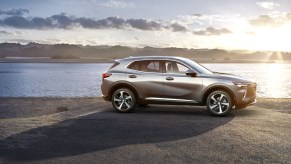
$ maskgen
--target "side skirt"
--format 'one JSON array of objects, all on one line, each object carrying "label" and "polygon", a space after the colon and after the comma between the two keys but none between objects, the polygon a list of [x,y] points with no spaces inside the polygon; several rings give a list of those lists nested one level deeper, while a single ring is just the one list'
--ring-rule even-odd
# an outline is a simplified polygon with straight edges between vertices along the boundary
[{"label": "side skirt", "polygon": [[193,100],[177,99],[160,98],[152,97],[147,97],[149,98],[139,99],[139,103],[146,104],[158,104],[175,105],[190,105],[199,106],[203,106],[205,105],[201,102],[198,102]]}]

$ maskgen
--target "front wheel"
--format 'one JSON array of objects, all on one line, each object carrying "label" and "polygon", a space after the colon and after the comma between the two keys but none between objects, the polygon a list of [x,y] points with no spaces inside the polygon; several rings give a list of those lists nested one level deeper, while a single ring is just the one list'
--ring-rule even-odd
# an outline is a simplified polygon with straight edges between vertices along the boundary
[{"label": "front wheel", "polygon": [[122,88],[117,90],[113,93],[111,101],[113,106],[116,111],[125,113],[126,112],[133,112],[135,110],[136,106],[136,98],[132,91],[126,88]]},{"label": "front wheel", "polygon": [[233,101],[228,93],[224,91],[214,91],[208,96],[206,106],[207,104],[207,108],[210,113],[217,116],[222,116],[228,114],[232,108],[233,104]]}]

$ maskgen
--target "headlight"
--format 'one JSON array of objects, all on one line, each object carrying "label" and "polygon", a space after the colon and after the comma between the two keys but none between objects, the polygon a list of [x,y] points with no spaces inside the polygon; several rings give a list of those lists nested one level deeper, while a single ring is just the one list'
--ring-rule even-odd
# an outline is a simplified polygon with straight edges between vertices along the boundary
[{"label": "headlight", "polygon": [[254,83],[248,82],[234,82],[232,83],[241,88],[245,88],[253,84]]}]

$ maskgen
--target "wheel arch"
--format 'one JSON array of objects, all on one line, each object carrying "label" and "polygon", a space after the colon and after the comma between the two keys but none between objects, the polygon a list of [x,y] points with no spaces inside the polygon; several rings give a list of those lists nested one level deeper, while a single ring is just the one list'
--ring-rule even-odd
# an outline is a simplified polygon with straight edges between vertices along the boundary
[{"label": "wheel arch", "polygon": [[115,84],[111,87],[110,88],[109,93],[108,91],[109,95],[108,93],[109,97],[109,100],[111,100],[113,94],[117,89],[124,88],[130,89],[134,94],[135,95],[137,100],[138,100],[139,96],[137,91],[135,87],[125,82],[123,83],[119,83]]},{"label": "wheel arch", "polygon": [[236,99],[235,95],[231,89],[226,86],[222,85],[213,85],[215,86],[211,86],[205,89],[204,93],[203,91],[202,100],[202,104],[205,105],[207,100],[207,97],[214,91],[221,90],[227,92],[231,97],[233,101],[233,105],[237,104],[236,103]]}]

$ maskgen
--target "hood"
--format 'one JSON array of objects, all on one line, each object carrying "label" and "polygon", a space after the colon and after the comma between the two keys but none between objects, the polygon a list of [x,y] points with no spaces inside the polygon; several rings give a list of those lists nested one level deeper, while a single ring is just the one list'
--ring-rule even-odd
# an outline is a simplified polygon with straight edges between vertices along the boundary
[{"label": "hood", "polygon": [[213,74],[201,74],[201,77],[212,78],[227,80],[229,80],[233,82],[254,82],[254,80],[247,78],[239,76],[233,75],[234,74],[223,73],[217,72],[213,72]]}]

